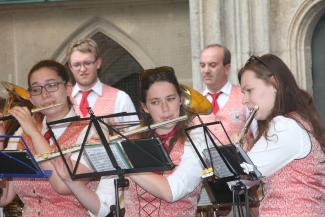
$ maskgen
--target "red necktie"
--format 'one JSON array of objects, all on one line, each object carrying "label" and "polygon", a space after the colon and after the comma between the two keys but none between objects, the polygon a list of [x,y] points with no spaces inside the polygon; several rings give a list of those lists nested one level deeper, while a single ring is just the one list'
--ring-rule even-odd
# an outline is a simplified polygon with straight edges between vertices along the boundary
[{"label": "red necktie", "polygon": [[50,139],[52,136],[50,130],[48,130],[43,134],[45,135],[43,135],[47,142],[49,143]]},{"label": "red necktie", "polygon": [[89,106],[87,98],[89,94],[91,91],[92,90],[88,90],[84,91],[81,91],[82,95],[82,99],[81,99],[79,107],[82,115],[85,116],[87,116],[88,112],[88,108]]},{"label": "red necktie", "polygon": [[210,94],[212,98],[213,114],[216,115],[219,110],[219,106],[217,102],[218,97],[219,97],[222,92],[219,92],[215,93],[208,93]]}]

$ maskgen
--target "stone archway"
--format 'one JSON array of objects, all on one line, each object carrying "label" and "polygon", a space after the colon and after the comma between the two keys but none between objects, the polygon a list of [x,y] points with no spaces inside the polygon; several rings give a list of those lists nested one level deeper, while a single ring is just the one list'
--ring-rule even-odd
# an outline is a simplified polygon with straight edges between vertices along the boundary
[{"label": "stone archway", "polygon": [[305,0],[301,5],[297,11],[290,25],[289,29],[288,46],[290,50],[290,66],[300,86],[305,89],[312,94],[313,90],[312,88],[313,84],[312,75],[312,68],[311,43],[313,34],[315,27],[319,20],[325,12],[325,0],[319,0],[311,1]]},{"label": "stone archway", "polygon": [[[296,73],[296,78],[300,86],[305,89],[314,96],[315,103],[319,111],[323,121],[325,120],[325,113],[323,99],[323,93],[321,93],[321,88],[322,81],[316,81],[315,74],[312,70],[317,66],[312,64],[316,63],[312,56],[313,51],[312,48],[312,42],[316,27],[320,20],[325,14],[325,0],[318,0],[316,1],[305,1],[298,10],[290,26],[289,32],[289,36],[290,58],[292,68],[294,73]],[[318,88],[314,89],[315,81]]]}]

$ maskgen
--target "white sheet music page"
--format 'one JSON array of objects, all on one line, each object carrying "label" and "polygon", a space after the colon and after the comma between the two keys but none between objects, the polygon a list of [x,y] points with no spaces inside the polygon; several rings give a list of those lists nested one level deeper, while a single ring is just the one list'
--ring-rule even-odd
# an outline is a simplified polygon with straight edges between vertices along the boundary
[{"label": "white sheet music page", "polygon": [[[111,161],[105,148],[102,144],[92,144],[90,145],[86,145],[85,148],[85,155],[95,171],[100,172],[112,171],[115,170],[114,166],[113,166]],[[110,143],[109,145],[117,162],[117,163],[121,168],[122,169],[131,169],[132,167],[131,163],[128,161],[122,147],[119,142],[114,142],[116,143]]]}]

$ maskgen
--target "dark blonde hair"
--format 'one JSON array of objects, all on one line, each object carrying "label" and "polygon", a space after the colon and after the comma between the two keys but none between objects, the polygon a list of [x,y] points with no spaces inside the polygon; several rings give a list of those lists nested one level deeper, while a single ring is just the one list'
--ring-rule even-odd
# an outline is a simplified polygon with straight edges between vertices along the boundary
[{"label": "dark blonde hair", "polygon": [[99,51],[99,49],[97,43],[93,40],[89,38],[85,38],[87,39],[83,39],[76,41],[70,45],[70,46],[67,51],[66,56],[67,61],[70,62],[70,58],[71,54],[75,51],[78,51],[84,53],[92,53],[95,57],[96,59],[100,56]]},{"label": "dark blonde hair", "polygon": [[241,78],[245,71],[249,70],[254,72],[256,77],[263,80],[268,83],[273,85],[277,89],[275,103],[270,115],[264,120],[258,121],[258,127],[259,131],[256,140],[258,140],[262,135],[267,138],[267,133],[270,121],[276,116],[281,115],[295,119],[299,124],[300,122],[291,116],[293,112],[296,113],[305,121],[310,125],[311,129],[310,133],[317,139],[320,144],[323,151],[325,152],[325,131],[322,125],[320,117],[317,111],[312,97],[304,90],[299,87],[292,73],[285,63],[278,57],[272,54],[267,54],[260,57],[255,56],[251,56],[243,68],[241,68],[238,74],[239,83],[241,82]]}]

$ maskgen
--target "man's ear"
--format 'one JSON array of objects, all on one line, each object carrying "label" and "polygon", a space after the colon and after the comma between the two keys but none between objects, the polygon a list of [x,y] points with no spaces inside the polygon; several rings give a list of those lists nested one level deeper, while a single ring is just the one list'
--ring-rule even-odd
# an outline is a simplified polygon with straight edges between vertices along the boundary
[{"label": "man's ear", "polygon": [[231,68],[231,64],[227,64],[225,65],[224,66],[226,72],[226,75],[229,76]]},{"label": "man's ear", "polygon": [[96,61],[95,62],[97,70],[99,70],[101,68],[102,62],[102,58],[98,57]]}]

